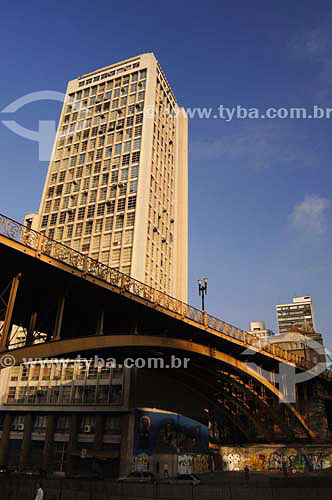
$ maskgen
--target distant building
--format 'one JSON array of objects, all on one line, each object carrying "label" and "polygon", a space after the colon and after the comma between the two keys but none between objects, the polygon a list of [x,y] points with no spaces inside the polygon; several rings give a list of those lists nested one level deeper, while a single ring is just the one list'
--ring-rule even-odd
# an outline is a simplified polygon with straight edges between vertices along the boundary
[{"label": "distant building", "polygon": [[281,334],[290,331],[291,327],[295,326],[301,329],[305,329],[308,335],[310,336],[310,331],[313,335],[317,331],[314,316],[313,306],[311,296],[293,297],[293,302],[288,304],[282,304],[276,305],[276,310],[279,333]]},{"label": "distant building", "polygon": [[257,321],[259,322],[250,322],[250,327],[248,333],[252,334],[261,338],[265,338],[273,336],[274,334],[272,331],[266,328],[265,322],[261,321]]},{"label": "distant building", "polygon": [[37,212],[33,212],[33,213],[26,214],[24,218],[24,226],[26,226],[31,229],[34,230],[38,231],[39,221],[39,215]]}]

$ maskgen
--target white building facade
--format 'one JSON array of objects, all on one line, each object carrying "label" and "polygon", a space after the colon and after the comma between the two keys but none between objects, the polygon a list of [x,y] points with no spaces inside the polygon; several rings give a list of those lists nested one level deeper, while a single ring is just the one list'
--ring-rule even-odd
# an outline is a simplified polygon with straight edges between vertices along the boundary
[{"label": "white building facade", "polygon": [[188,173],[187,118],[184,109],[179,107],[168,83],[154,55],[144,54],[87,74],[69,82],[39,210],[39,230],[48,236],[181,300],[187,301],[188,233]]}]

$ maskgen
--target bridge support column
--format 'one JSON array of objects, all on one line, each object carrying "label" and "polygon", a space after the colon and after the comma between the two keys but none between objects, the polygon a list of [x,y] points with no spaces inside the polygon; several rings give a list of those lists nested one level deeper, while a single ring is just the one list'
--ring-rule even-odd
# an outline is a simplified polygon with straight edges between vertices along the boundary
[{"label": "bridge support column", "polygon": [[53,340],[60,340],[61,336],[61,331],[63,319],[64,310],[65,302],[65,295],[62,295],[59,301],[57,309],[55,325],[53,333]]},{"label": "bridge support column", "polygon": [[128,414],[122,417],[121,426],[121,437],[120,454],[119,475],[122,476],[127,474],[129,470],[129,466],[128,459],[130,460],[132,456],[133,443],[134,429],[134,415]]},{"label": "bridge support column", "polygon": [[74,460],[73,453],[75,450],[77,446],[78,423],[78,415],[74,414],[71,417],[70,433],[69,436],[68,449],[67,454],[68,452],[68,458],[67,462],[66,473],[70,474],[73,472],[74,466]]},{"label": "bridge support column", "polygon": [[323,391],[321,381],[316,378],[308,381],[309,387],[309,398],[305,402],[305,406],[304,410],[306,414],[306,418],[310,427],[316,434],[316,440],[320,441],[324,441],[324,439],[328,438],[329,434],[328,422],[327,418],[325,402],[322,396]]},{"label": "bridge support column", "polygon": [[43,469],[46,471],[51,471],[53,452],[55,419],[55,415],[48,415],[47,426],[46,431],[45,442],[43,452]]},{"label": "bridge support column", "polygon": [[24,429],[22,445],[19,464],[22,466],[28,465],[29,454],[30,448],[31,438],[33,423],[33,419],[32,414],[27,414],[24,419]]},{"label": "bridge support column", "polygon": [[12,415],[8,412],[5,416],[1,440],[0,441],[0,465],[6,465],[6,461],[8,452],[9,442],[10,432],[12,424]]},{"label": "bridge support column", "polygon": [[16,299],[19,282],[21,276],[21,272],[15,277],[13,278],[10,291],[8,303],[6,309],[5,317],[3,326],[2,335],[0,341],[0,347],[3,351],[8,345],[9,341],[9,337],[12,321],[12,317]]}]

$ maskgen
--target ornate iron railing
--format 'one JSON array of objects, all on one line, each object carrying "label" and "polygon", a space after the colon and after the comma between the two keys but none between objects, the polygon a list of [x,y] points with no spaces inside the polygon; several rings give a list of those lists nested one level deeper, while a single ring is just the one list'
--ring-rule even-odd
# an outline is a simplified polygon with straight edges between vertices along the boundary
[{"label": "ornate iron railing", "polygon": [[[0,214],[0,234],[18,242],[39,252],[106,282],[118,288],[146,300],[167,310],[177,313],[182,317],[243,342],[246,346],[259,345],[259,338],[247,332],[199,310],[179,300],[138,281],[123,273],[71,248],[11,219],[4,215]],[[307,369],[311,367],[311,363],[296,355],[271,344],[272,345],[262,345],[261,350],[268,352],[285,360]]]}]

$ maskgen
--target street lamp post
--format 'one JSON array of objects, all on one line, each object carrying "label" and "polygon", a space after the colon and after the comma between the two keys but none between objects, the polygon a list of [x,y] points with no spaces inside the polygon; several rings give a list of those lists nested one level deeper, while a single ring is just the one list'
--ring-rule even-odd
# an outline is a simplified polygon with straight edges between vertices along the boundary
[{"label": "street lamp post", "polygon": [[199,295],[201,296],[202,300],[202,311],[205,312],[205,296],[207,293],[207,289],[208,279],[206,278],[202,279],[198,279]]}]

